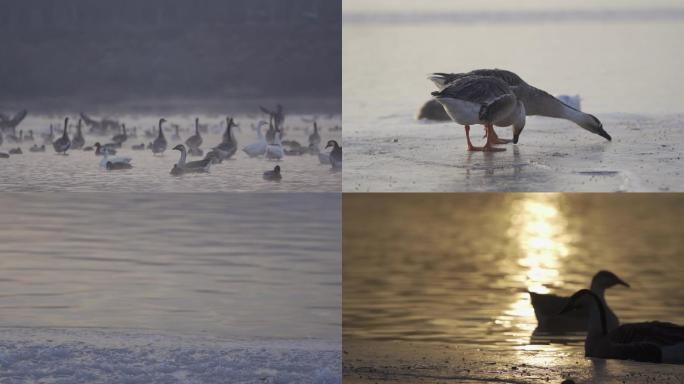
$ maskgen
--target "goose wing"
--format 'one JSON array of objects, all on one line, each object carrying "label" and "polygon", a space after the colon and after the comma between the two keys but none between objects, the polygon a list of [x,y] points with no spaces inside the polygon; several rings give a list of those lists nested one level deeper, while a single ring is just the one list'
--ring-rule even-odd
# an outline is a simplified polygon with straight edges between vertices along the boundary
[{"label": "goose wing", "polygon": [[515,86],[528,85],[525,81],[516,74],[510,71],[498,69],[480,69],[469,72],[469,74],[473,75],[493,77],[497,78],[505,82],[511,86]]},{"label": "goose wing", "polygon": [[496,99],[508,95],[513,95],[510,87],[503,81],[494,77],[478,76],[467,76],[453,82],[442,90],[437,92],[433,92],[433,96],[447,97],[481,104],[487,104]]},{"label": "goose wing", "polygon": [[653,321],[651,322],[646,322],[623,324],[608,334],[612,342],[621,344],[634,343],[650,343],[662,346],[684,343],[684,326],[666,322]]}]

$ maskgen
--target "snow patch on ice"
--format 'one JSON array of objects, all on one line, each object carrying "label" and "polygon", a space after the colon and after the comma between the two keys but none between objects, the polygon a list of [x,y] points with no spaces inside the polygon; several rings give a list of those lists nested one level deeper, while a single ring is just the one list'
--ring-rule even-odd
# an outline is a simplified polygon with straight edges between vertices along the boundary
[{"label": "snow patch on ice", "polygon": [[140,331],[100,330],[96,329],[50,329],[6,328],[0,330],[0,383],[143,383],[147,384],[162,383],[255,383],[288,384],[292,383],[337,384],[341,383],[341,354],[339,342],[331,342],[316,340],[261,340],[255,341],[221,340],[204,337],[169,335]]}]

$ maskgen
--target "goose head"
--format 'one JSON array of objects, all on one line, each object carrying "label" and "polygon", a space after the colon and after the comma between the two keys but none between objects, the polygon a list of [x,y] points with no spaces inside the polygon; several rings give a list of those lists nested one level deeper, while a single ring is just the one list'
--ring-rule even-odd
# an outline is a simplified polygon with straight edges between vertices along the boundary
[{"label": "goose head", "polygon": [[513,124],[513,143],[516,144],[518,143],[519,137],[525,126],[526,122],[526,112],[524,104],[518,100],[517,104],[518,113],[515,120]]},{"label": "goose head", "polygon": [[325,148],[333,147],[334,148],[338,148],[339,146],[339,144],[334,140],[329,140],[327,143]]},{"label": "goose head", "polygon": [[591,286],[593,291],[600,290],[604,290],[612,287],[617,285],[621,285],[629,288],[631,286],[621,279],[615,274],[609,271],[602,270],[597,273],[592,279]]},{"label": "goose head", "polygon": [[589,114],[583,114],[580,119],[575,122],[583,128],[604,138],[609,141],[613,141],[611,137],[604,129],[600,120],[593,115]]},{"label": "goose head", "polygon": [[183,144],[179,144],[177,145],[171,149],[173,150],[177,150],[183,152],[187,151],[186,150],[184,145]]}]

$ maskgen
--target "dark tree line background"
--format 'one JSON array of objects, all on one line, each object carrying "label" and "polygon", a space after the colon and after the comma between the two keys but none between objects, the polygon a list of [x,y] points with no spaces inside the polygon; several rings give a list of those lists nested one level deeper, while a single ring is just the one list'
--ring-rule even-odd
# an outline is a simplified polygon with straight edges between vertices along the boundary
[{"label": "dark tree line background", "polygon": [[42,103],[69,108],[112,103],[133,103],[137,100],[172,101],[192,100],[253,99],[285,100],[301,98],[315,100],[341,100],[341,0],[0,0],[0,107],[27,105],[35,110]]}]

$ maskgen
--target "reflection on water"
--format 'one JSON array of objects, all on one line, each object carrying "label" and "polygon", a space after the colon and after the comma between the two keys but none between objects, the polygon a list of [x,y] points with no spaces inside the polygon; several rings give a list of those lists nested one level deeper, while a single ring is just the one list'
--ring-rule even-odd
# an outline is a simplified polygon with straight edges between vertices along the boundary
[{"label": "reflection on water", "polygon": [[554,350],[582,344],[583,336],[578,334],[531,337],[537,323],[526,291],[568,293],[588,285],[594,273],[601,269],[611,270],[633,285],[631,289],[614,288],[607,292],[608,301],[623,322],[650,320],[684,321],[684,294],[680,277],[684,273],[682,199],[676,195],[591,195],[527,194],[379,195],[348,195],[344,196],[343,225],[344,269],[343,322],[345,336],[378,340],[404,340],[503,346],[515,350]]},{"label": "reflection on water", "polygon": [[340,330],[340,195],[328,194],[94,194],[5,194],[0,199],[0,306],[2,326],[140,328],[195,334],[202,332],[219,336],[257,338],[296,338],[311,337],[337,341]]}]

